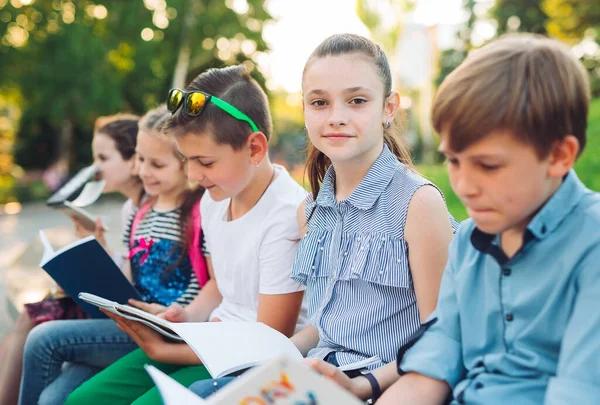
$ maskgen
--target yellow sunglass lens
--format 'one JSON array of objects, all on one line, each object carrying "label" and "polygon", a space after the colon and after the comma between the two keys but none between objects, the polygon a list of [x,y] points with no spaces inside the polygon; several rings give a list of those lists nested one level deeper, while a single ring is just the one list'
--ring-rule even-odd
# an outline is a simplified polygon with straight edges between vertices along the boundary
[{"label": "yellow sunglass lens", "polygon": [[179,106],[181,102],[183,95],[181,91],[172,91],[169,98],[168,102],[168,106],[167,106],[169,111],[174,112]]},{"label": "yellow sunglass lens", "polygon": [[190,93],[187,97],[186,101],[186,105],[188,114],[193,115],[197,115],[201,113],[203,109],[206,102],[206,96],[201,93]]}]

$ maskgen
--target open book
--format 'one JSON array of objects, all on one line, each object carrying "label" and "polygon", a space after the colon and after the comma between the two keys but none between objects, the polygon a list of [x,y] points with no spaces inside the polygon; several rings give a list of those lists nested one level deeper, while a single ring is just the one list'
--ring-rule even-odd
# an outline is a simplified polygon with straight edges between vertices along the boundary
[{"label": "open book", "polygon": [[[284,355],[294,360],[302,360],[303,356],[289,338],[272,328],[262,323],[256,322],[207,322],[203,323],[170,323],[171,328],[193,349],[214,379],[236,373],[242,370],[260,365],[267,361]],[[381,361],[378,355],[362,361],[346,365],[341,370],[346,371],[357,370]]]},{"label": "open book", "polygon": [[84,311],[94,318],[103,318],[107,317],[97,307],[79,299],[78,294],[83,291],[88,291],[98,295],[101,295],[118,302],[127,302],[128,298],[141,299],[139,294],[127,279],[111,257],[92,235],[70,244],[55,252],[43,230],[39,232],[44,251],[40,265],[56,282],[65,291],[81,306]]},{"label": "open book", "polygon": [[[95,217],[91,214],[82,208],[95,202],[101,195],[105,185],[105,181],[90,181],[94,177],[98,170],[97,166],[91,165],[81,170],[70,180],[47,200],[47,205],[62,212],[71,217],[75,217],[82,223],[85,228],[92,230],[95,228]],[[67,200],[83,187],[83,189],[73,201]]]},{"label": "open book", "polygon": [[[68,216],[76,219],[87,229],[91,231],[95,229],[96,225],[96,217],[84,209],[77,206],[72,202],[65,200],[62,204],[54,207]],[[102,227],[104,231],[108,231],[110,229],[105,225],[103,223]]]},{"label": "open book", "polygon": [[182,404],[197,405],[269,404],[282,405],[360,405],[365,403],[353,396],[335,383],[299,362],[283,356],[271,361],[243,375],[207,399],[202,399],[194,394],[167,375],[152,366],[146,366],[146,370],[154,381],[161,395],[165,405],[178,405]]},{"label": "open book", "polygon": [[79,294],[79,299],[120,316],[132,320],[140,322],[160,333],[168,338],[176,341],[183,342],[183,339],[178,336],[171,328],[171,323],[157,316],[134,307],[109,300],[90,293],[83,292]]},{"label": "open book", "polygon": [[[127,305],[121,305],[90,294],[81,293],[80,298],[85,301],[110,311],[125,318],[141,322],[167,337],[176,340],[185,341],[196,354],[213,378],[218,378],[234,374],[239,372],[262,364],[277,357],[284,356],[301,361],[303,356],[289,338],[277,331],[262,323],[256,322],[199,322],[173,323]],[[378,355],[365,360],[339,367],[343,371],[358,370],[381,361]]]}]

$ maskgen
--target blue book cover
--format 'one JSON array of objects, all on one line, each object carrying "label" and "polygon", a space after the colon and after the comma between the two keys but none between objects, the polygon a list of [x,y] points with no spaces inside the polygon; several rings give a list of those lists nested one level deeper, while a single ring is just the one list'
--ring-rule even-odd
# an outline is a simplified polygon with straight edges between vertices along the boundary
[{"label": "blue book cover", "polygon": [[75,242],[55,252],[44,233],[40,230],[40,238],[44,247],[44,254],[40,265],[57,283],[67,293],[93,318],[107,318],[96,306],[81,300],[78,296],[82,292],[94,294],[119,303],[124,304],[131,298],[142,301],[141,297],[110,256],[92,235],[88,237]]}]

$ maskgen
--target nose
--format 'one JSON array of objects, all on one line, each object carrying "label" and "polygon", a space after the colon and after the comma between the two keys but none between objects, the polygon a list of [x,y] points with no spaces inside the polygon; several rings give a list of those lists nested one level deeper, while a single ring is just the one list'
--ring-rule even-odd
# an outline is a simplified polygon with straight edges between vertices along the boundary
[{"label": "nose", "polygon": [[328,124],[330,127],[337,128],[342,126],[346,126],[348,124],[348,120],[345,105],[341,103],[331,103],[330,113],[328,119]]},{"label": "nose", "polygon": [[198,164],[193,163],[195,162],[188,162],[187,169],[187,175],[188,179],[192,181],[196,181],[200,182],[205,179],[205,176],[203,168]]},{"label": "nose", "polygon": [[136,166],[138,175],[141,178],[146,178],[149,176],[149,172],[148,165],[144,162],[138,162]]},{"label": "nose", "polygon": [[472,198],[478,194],[479,190],[476,180],[469,170],[461,169],[455,169],[451,175],[452,187],[457,195],[463,199],[467,198]]}]

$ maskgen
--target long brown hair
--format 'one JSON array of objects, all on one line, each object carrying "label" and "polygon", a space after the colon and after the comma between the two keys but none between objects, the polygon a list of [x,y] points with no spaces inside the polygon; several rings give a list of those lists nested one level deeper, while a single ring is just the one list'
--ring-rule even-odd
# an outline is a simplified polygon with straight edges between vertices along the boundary
[{"label": "long brown hair", "polygon": [[[313,52],[306,63],[303,73],[303,78],[312,59],[334,56],[360,54],[367,57],[375,66],[384,86],[384,100],[392,93],[392,77],[388,60],[384,52],[378,45],[366,38],[353,34],[336,34],[324,40]],[[312,191],[313,199],[316,199],[325,174],[331,163],[330,159],[318,149],[309,141],[306,169]],[[384,142],[399,161],[412,168],[412,159],[409,151],[400,137],[401,127],[395,119],[389,128],[384,128]]]},{"label": "long brown hair", "polygon": [[[189,237],[189,231],[192,227],[191,221],[192,215],[192,210],[197,201],[201,198],[204,193],[205,189],[198,185],[193,188],[188,189],[184,191],[180,198],[181,203],[180,207],[181,211],[179,223],[179,230],[181,237],[180,246],[183,248],[180,257],[170,266],[169,271],[176,268],[187,254],[190,244]],[[179,160],[180,157],[176,148],[174,139],[164,134],[163,129],[165,122],[171,117],[171,113],[167,109],[165,103],[147,112],[139,121],[139,130],[168,141],[173,147],[173,153]],[[182,166],[183,170],[185,174],[185,168]]]}]

